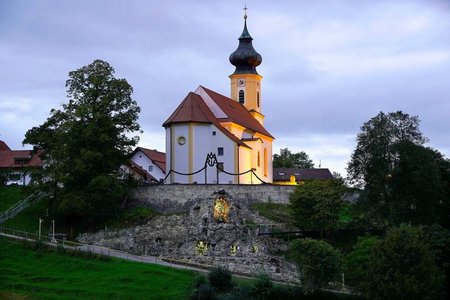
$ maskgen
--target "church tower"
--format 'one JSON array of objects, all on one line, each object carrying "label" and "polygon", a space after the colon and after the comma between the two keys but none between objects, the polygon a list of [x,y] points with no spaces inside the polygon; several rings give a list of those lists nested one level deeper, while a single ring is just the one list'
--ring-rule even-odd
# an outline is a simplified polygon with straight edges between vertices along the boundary
[{"label": "church tower", "polygon": [[263,125],[264,116],[261,112],[261,81],[263,77],[257,73],[256,68],[262,61],[261,55],[253,48],[252,41],[253,39],[248,32],[246,23],[247,17],[246,12],[244,15],[244,28],[239,40],[238,48],[231,54],[229,59],[232,65],[236,66],[234,73],[229,76],[231,83],[231,98],[236,101],[244,105],[251,115]]}]

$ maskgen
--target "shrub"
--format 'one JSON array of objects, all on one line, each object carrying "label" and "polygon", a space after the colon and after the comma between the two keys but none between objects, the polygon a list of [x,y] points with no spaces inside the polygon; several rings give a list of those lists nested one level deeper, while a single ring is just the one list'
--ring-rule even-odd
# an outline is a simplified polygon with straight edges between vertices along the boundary
[{"label": "shrub", "polygon": [[367,269],[369,261],[369,257],[373,246],[378,240],[378,238],[374,236],[367,236],[363,237],[358,237],[358,241],[353,247],[351,252],[345,256],[344,261],[346,280],[349,284],[356,288],[360,288],[364,282],[367,274]]},{"label": "shrub", "polygon": [[220,267],[214,267],[216,268],[212,268],[208,274],[208,279],[210,286],[220,293],[225,292],[231,291],[232,287],[233,289],[232,275],[230,271],[224,268]]},{"label": "shrub", "polygon": [[323,241],[308,239],[304,239],[302,240],[296,240],[291,243],[289,250],[291,259],[297,264],[302,287],[306,293],[311,293],[326,286],[331,281],[337,278],[341,270],[342,263],[340,252],[327,243]]},{"label": "shrub", "polygon": [[367,281],[365,285],[365,293],[371,299],[438,299],[442,288],[442,276],[439,272],[435,264],[433,254],[423,239],[423,232],[418,228],[401,224],[400,228],[395,228],[389,231],[384,239],[376,243],[373,248],[370,255],[367,271]]}]

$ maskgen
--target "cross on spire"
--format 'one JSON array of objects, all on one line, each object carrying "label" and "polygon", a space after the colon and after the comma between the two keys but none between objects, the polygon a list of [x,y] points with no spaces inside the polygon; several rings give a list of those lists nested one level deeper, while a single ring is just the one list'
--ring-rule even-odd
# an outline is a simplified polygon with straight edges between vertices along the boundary
[{"label": "cross on spire", "polygon": [[246,7],[246,3],[243,9],[244,11],[244,19],[247,19],[247,9],[249,8]]}]

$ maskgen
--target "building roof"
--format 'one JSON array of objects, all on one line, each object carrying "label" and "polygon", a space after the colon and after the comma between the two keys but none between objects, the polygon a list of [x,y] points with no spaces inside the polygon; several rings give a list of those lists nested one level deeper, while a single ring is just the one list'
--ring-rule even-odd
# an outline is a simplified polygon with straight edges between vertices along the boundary
[{"label": "building roof", "polygon": [[230,55],[229,59],[230,63],[236,67],[236,68],[233,74],[258,74],[256,68],[262,62],[262,58],[260,54],[255,50],[252,44],[253,39],[249,33],[247,27],[246,18],[245,16],[244,27],[243,31],[239,39],[239,44],[237,49]]},{"label": "building roof", "polygon": [[4,141],[0,140],[0,151],[10,151],[11,149],[9,147]]},{"label": "building roof", "polygon": [[161,169],[163,173],[165,173],[166,167],[166,155],[164,152],[160,152],[156,150],[149,149],[141,147],[137,147],[135,151],[134,152],[138,151],[139,150],[141,151],[151,160]]},{"label": "building roof", "polygon": [[[244,147],[251,148],[227,130],[221,125],[219,120],[214,114],[209,107],[205,102],[201,95],[191,92],[185,97],[185,98],[182,102],[172,114],[163,124],[164,128],[174,123],[187,123],[192,122],[213,124],[222,132],[228,137],[236,143]],[[229,101],[237,102],[231,99]],[[248,113],[250,117],[254,119],[254,118]]]},{"label": "building roof", "polygon": [[130,161],[128,165],[128,167],[136,173],[143,177],[147,176],[147,180],[151,182],[152,181],[157,182],[159,181],[144,169],[140,166],[135,163],[136,162]]},{"label": "building roof", "polygon": [[201,87],[220,108],[227,116],[229,118],[220,119],[221,122],[230,121],[240,125],[251,130],[262,134],[270,138],[274,138],[263,126],[263,125],[256,120],[245,107],[244,105],[230,98],[224,96],[218,93],[206,88],[202,86]]},{"label": "building roof", "polygon": [[327,168],[314,168],[310,169],[296,168],[273,168],[273,181],[290,181],[290,176],[295,175],[296,181],[315,180],[330,180],[334,178],[329,169]]},{"label": "building roof", "polygon": [[11,168],[34,167],[42,167],[43,165],[40,155],[42,154],[42,151],[35,152],[31,150],[4,150],[0,152],[0,168]]}]

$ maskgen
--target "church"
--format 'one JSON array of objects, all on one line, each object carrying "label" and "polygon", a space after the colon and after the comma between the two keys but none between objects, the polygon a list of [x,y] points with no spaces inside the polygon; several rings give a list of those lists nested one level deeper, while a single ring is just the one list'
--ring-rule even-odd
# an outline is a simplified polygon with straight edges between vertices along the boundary
[{"label": "church", "polygon": [[229,60],[235,67],[234,73],[230,75],[231,96],[227,97],[200,85],[194,92],[190,92],[181,103],[163,124],[166,134],[166,172],[167,176],[165,183],[251,184],[272,183],[273,178],[272,161],[272,143],[274,138],[264,127],[263,101],[261,91],[261,84],[262,76],[258,74],[256,67],[261,64],[262,58],[252,45],[252,38],[247,29],[247,15],[244,14],[244,28],[239,40],[238,48],[230,55]]}]

